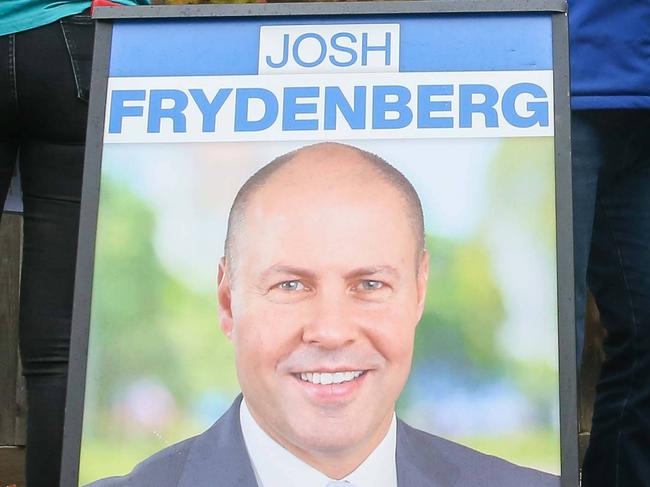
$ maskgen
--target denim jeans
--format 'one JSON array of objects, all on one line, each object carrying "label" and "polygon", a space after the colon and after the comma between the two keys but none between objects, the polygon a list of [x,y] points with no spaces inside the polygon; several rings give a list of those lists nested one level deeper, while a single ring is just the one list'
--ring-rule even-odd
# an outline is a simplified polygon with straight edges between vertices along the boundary
[{"label": "denim jeans", "polygon": [[650,110],[595,110],[591,111],[574,111],[572,115],[572,131],[576,288],[576,305],[579,351],[582,352],[585,296],[586,285],[592,291],[607,333],[604,344],[606,356],[598,383],[591,436],[583,467],[583,487],[650,487]]},{"label": "denim jeans", "polygon": [[0,201],[4,201],[15,162],[20,163],[24,208],[24,239],[20,311],[20,349],[27,389],[28,408],[26,473],[27,485],[37,487],[58,486],[61,452],[77,240],[90,70],[94,24],[86,14],[67,18],[39,28],[0,37]]}]

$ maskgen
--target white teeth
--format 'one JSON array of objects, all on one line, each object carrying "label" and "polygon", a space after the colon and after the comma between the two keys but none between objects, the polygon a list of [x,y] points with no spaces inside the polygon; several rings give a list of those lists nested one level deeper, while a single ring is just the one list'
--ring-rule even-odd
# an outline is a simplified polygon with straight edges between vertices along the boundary
[{"label": "white teeth", "polygon": [[352,381],[362,375],[363,371],[346,371],[342,372],[337,372],[333,373],[327,372],[304,372],[299,374],[301,380],[316,384],[321,384],[325,385],[334,384],[339,384],[345,382]]}]

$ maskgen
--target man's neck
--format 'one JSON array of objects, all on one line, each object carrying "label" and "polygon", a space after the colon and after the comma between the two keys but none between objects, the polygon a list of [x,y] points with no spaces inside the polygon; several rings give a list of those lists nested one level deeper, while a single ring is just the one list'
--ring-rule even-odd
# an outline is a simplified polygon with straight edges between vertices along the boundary
[{"label": "man's neck", "polygon": [[353,472],[362,464],[384,439],[390,428],[394,413],[391,413],[382,423],[380,427],[376,430],[374,435],[362,444],[342,451],[316,451],[312,452],[301,449],[293,445],[288,445],[275,439],[270,435],[273,439],[297,457],[309,465],[323,473],[332,479],[339,480],[344,478]]},{"label": "man's neck", "polygon": [[[270,440],[286,450],[297,459],[331,479],[338,480],[345,478],[359,468],[386,438],[392,427],[394,431],[394,412],[390,413],[371,437],[355,448],[349,448],[343,451],[332,452],[319,450],[315,451],[309,451],[295,446],[269,431],[264,427],[244,400],[241,406],[242,424],[247,423],[255,428]],[[385,457],[395,460],[395,436],[393,432],[389,447],[393,450]],[[246,431],[243,432],[246,440]]]}]

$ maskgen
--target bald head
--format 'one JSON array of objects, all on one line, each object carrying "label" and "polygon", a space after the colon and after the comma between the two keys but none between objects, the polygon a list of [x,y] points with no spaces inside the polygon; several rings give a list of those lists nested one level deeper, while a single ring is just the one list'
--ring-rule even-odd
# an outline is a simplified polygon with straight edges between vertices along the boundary
[{"label": "bald head", "polygon": [[226,261],[232,271],[236,258],[238,246],[251,204],[263,192],[282,190],[288,200],[294,191],[305,190],[313,195],[317,192],[327,192],[337,197],[336,192],[354,191],[363,193],[371,188],[380,188],[380,198],[398,198],[403,206],[403,216],[412,230],[417,262],[424,247],[424,233],[423,214],[420,199],[410,182],[397,170],[379,156],[352,146],[338,143],[326,142],[303,147],[278,157],[252,175],[240,189],[236,196],[230,211],[224,252]]}]

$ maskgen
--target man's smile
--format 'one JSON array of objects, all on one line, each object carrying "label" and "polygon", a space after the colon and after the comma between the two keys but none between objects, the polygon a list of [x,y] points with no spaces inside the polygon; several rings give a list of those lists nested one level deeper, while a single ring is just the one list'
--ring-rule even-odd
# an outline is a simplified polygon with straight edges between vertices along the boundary
[{"label": "man's smile", "polygon": [[365,371],[359,370],[354,371],[323,372],[304,372],[296,375],[302,380],[314,384],[324,384],[322,385],[337,384],[352,381],[362,375]]},{"label": "man's smile", "polygon": [[347,404],[354,399],[357,398],[361,388],[369,374],[370,370],[338,370],[333,372],[325,371],[318,371],[297,373],[291,374],[299,387],[310,401],[319,407],[340,406]]}]

